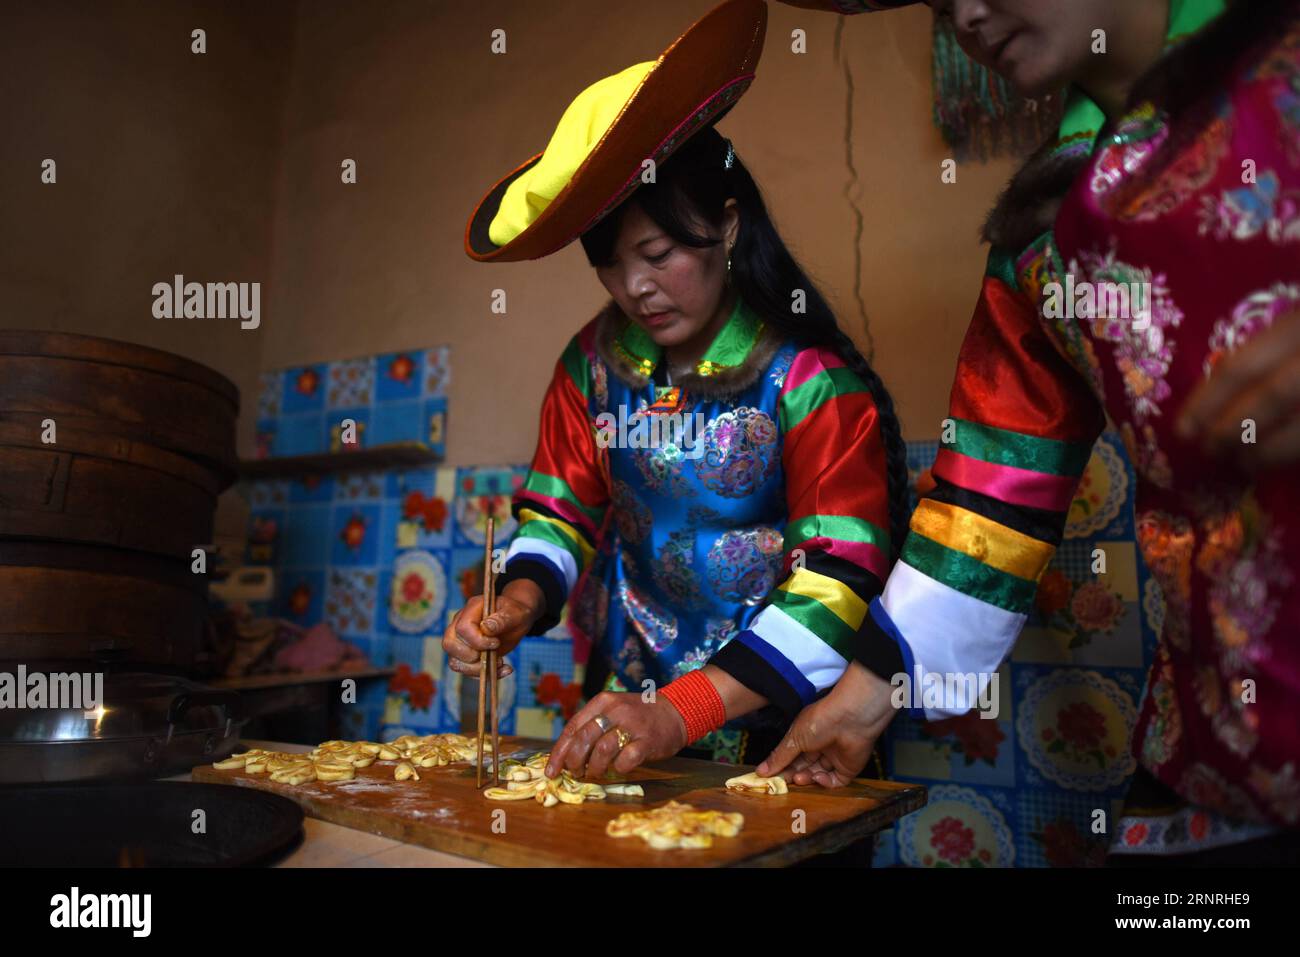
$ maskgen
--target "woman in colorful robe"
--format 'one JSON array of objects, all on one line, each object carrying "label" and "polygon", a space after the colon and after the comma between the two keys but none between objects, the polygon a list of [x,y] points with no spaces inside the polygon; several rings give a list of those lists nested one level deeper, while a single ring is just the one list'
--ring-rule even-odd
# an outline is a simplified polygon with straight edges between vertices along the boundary
[{"label": "woman in colorful robe", "polygon": [[[1106,415],[1118,426],[1138,476],[1136,531],[1141,552],[1165,594],[1165,621],[1132,742],[1139,767],[1112,852],[1216,855],[1240,861],[1296,860],[1300,843],[1300,529],[1300,428],[1300,11],[1300,5],[1188,0],[1141,4],[944,0],[969,51],[1030,96],[1072,82],[1060,134],[1017,174],[985,230],[993,248],[980,302],[960,355],[950,414],[953,424],[932,470],[938,487],[920,502],[899,562],[863,629],[870,650],[827,697],[806,710],[760,774],[796,768],[795,780],[833,784],[857,766],[892,715],[886,681],[895,672],[991,674],[1009,654],[1057,543],[1079,477]],[[1087,38],[1098,25],[1124,50],[1108,59],[1089,54]],[[1098,292],[1141,289],[1128,314]],[[974,703],[924,711],[929,719],[946,717]]]},{"label": "woman in colorful robe", "polygon": [[[804,700],[805,690],[767,702],[742,683],[768,640],[796,644],[813,691],[825,690],[843,668],[871,597],[879,593],[908,514],[905,452],[889,395],[778,236],[757,187],[732,145],[709,124],[683,123],[683,112],[708,99],[722,60],[721,92],[733,89],[727,74],[750,75],[766,7],[755,0],[728,0],[660,59],[601,81],[574,100],[548,146],[550,180],[591,176],[593,167],[614,166],[613,181],[638,183],[634,191],[581,232],[582,247],[613,301],[569,341],[543,402],[537,452],[512,506],[520,524],[507,555],[495,613],[481,623],[481,602],[473,599],[447,630],[443,644],[455,671],[475,675],[484,649],[508,650],[523,636],[552,628],[567,602],[573,623],[595,641],[589,672],[608,674],[604,689],[571,722],[552,754],[551,776],[565,766],[599,776],[611,763],[621,770],[692,747],[718,760],[755,762],[771,750]],[[559,219],[586,224],[597,210],[558,208],[581,191],[571,183],[537,213],[543,183],[496,194],[470,224],[471,256],[493,258],[528,239],[533,250],[551,248],[564,234],[541,240],[529,232]],[[706,89],[655,88],[656,77],[680,68],[673,61],[719,13],[738,21],[692,55],[701,58],[675,82],[705,82]],[[637,128],[651,145],[617,152],[626,117],[638,114],[629,97],[661,96],[657,109],[641,108]],[[708,662],[743,637],[746,644],[738,679]],[[646,156],[657,158],[654,183],[637,181]],[[671,157],[652,151],[673,141]],[[618,117],[604,130],[599,117]]]}]

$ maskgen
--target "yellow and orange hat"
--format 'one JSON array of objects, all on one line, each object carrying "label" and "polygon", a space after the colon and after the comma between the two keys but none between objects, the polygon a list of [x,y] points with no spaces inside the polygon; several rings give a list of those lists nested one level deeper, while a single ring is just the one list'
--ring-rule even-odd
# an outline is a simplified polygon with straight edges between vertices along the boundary
[{"label": "yellow and orange hat", "polygon": [[477,205],[466,227],[466,254],[478,261],[514,261],[544,257],[566,246],[623,202],[638,187],[645,160],[662,163],[695,133],[720,119],[753,82],[764,39],[767,15],[765,0],[726,0],[695,23],[656,60],[639,63],[587,87],[567,107],[547,147],[495,184]]}]

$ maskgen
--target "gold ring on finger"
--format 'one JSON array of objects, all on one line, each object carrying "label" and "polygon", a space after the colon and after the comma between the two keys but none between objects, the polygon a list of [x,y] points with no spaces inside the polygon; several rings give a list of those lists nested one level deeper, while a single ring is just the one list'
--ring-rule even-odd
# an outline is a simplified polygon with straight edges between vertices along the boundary
[{"label": "gold ring on finger", "polygon": [[621,728],[615,728],[619,750],[622,750],[631,740],[631,735]]}]

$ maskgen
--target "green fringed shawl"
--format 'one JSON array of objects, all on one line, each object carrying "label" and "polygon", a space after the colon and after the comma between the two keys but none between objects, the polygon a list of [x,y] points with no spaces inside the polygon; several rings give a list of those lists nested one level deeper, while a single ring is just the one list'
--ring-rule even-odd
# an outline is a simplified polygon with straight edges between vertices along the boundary
[{"label": "green fringed shawl", "polygon": [[1034,100],[1023,98],[1001,77],[970,59],[959,46],[950,17],[934,16],[932,72],[934,122],[959,160],[974,158],[983,161],[998,155],[1025,155],[1041,145],[1060,124],[1063,95],[1058,93]]}]

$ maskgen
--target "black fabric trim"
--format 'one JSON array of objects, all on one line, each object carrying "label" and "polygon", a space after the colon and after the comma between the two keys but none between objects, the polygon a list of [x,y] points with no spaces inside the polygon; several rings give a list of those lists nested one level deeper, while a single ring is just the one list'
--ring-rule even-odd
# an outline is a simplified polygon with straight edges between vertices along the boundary
[{"label": "black fabric trim", "polygon": [[836,580],[848,586],[865,604],[883,591],[884,586],[880,579],[866,569],[850,561],[819,550],[807,551],[804,565],[806,569]]},{"label": "black fabric trim", "polygon": [[869,610],[851,644],[854,660],[886,682],[892,682],[893,676],[906,673],[906,664],[901,649],[896,641],[877,624]]},{"label": "black fabric trim", "polygon": [[712,656],[708,663],[715,665],[752,691],[765,697],[771,705],[778,709],[787,722],[792,721],[803,708],[802,699],[786,680],[759,655],[734,638]]},{"label": "black fabric trim", "polygon": [[961,507],[1038,540],[1058,547],[1062,539],[1068,512],[1049,511],[1020,505],[1013,505],[986,495],[959,487],[946,480],[936,477],[937,487],[924,497],[932,500]]},{"label": "black fabric trim", "polygon": [[564,523],[575,530],[589,544],[595,547],[595,542],[592,536],[579,524],[574,522],[568,517],[545,505],[532,499],[527,499],[512,503],[512,515],[522,524],[523,520],[520,516],[520,511],[525,508],[545,516],[553,518]]},{"label": "black fabric trim", "polygon": [[532,627],[530,634],[541,635],[558,625],[566,597],[564,585],[558,581],[551,566],[536,560],[517,556],[509,562],[505,571],[497,578],[496,585],[497,595],[501,594],[511,581],[526,580],[533,582],[543,591],[544,611]]}]

